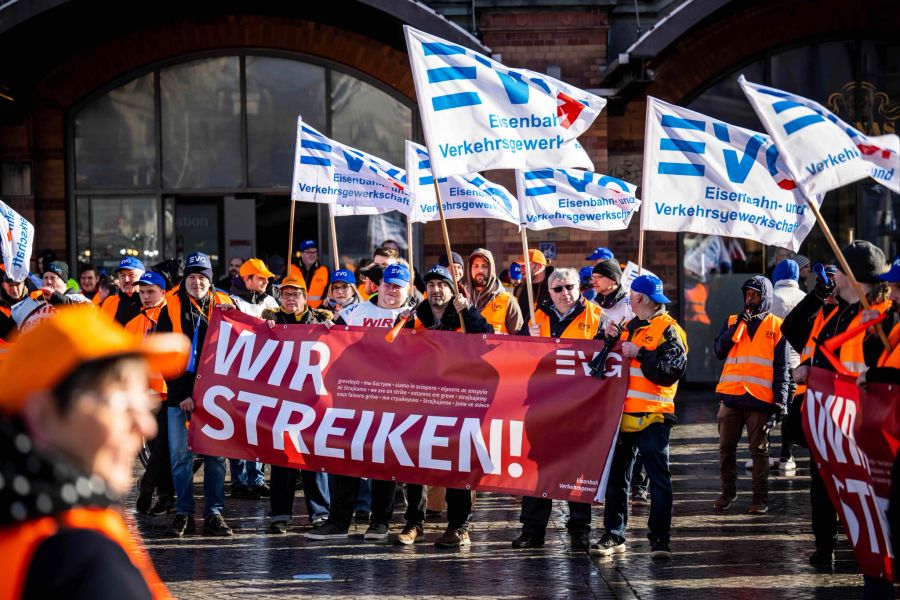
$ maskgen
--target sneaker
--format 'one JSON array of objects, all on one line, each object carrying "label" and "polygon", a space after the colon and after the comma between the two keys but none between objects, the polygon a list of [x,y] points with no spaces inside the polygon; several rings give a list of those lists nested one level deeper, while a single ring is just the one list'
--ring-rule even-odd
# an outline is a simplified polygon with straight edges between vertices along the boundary
[{"label": "sneaker", "polygon": [[713,504],[714,508],[718,510],[727,510],[736,499],[736,493],[723,492],[719,497]]},{"label": "sneaker", "polygon": [[285,521],[273,521],[270,525],[269,529],[269,533],[276,534],[286,534],[288,529],[288,523]]},{"label": "sneaker", "polygon": [[142,491],[139,494],[137,499],[135,508],[137,513],[146,515],[150,514],[150,509],[152,502],[152,492]]},{"label": "sneaker", "polygon": [[524,532],[512,542],[512,547],[516,549],[535,548],[539,548],[544,546],[545,540],[543,535],[540,536]]},{"label": "sneaker", "polygon": [[656,559],[670,559],[672,554],[668,542],[656,541],[651,543],[651,558]]},{"label": "sneaker", "polygon": [[327,522],[328,518],[327,516],[322,516],[311,520],[311,526],[314,528],[323,526],[326,522]]},{"label": "sneaker", "polygon": [[375,541],[384,541],[388,539],[389,528],[387,524],[381,523],[372,523],[367,529],[364,534],[364,540]]},{"label": "sneaker", "polygon": [[809,558],[809,563],[816,567],[832,568],[834,561],[834,550],[827,550],[817,549]]},{"label": "sneaker", "polygon": [[395,541],[400,544],[405,545],[411,545],[415,543],[424,541],[424,533],[422,525],[407,523],[401,532],[394,537]]},{"label": "sneaker", "polygon": [[224,519],[220,514],[214,514],[204,520],[203,535],[226,537],[233,536],[233,531],[227,524]]},{"label": "sneaker", "polygon": [[638,490],[632,495],[631,502],[633,506],[646,506],[650,504],[649,498],[649,494],[648,490],[642,489]]},{"label": "sneaker", "polygon": [[762,515],[766,514],[768,510],[767,505],[767,499],[764,495],[754,494],[748,512],[749,514]]},{"label": "sneaker", "polygon": [[778,463],[778,469],[781,471],[796,471],[796,462],[791,458],[781,458]]},{"label": "sneaker", "polygon": [[[746,470],[753,470],[753,462],[752,458],[747,460],[744,466]],[[768,467],[773,468],[776,464],[777,459],[773,457],[769,457],[768,461],[770,466]]]},{"label": "sneaker", "polygon": [[626,545],[625,541],[611,534],[605,533],[598,542],[591,543],[589,553],[595,556],[609,556],[613,554],[621,554],[626,552]]},{"label": "sneaker", "polygon": [[371,514],[369,512],[361,510],[357,510],[354,517],[355,522],[360,523],[369,522]]},{"label": "sneaker", "polygon": [[263,497],[267,498],[270,497],[270,489],[267,484],[263,483],[262,485],[254,486],[250,489],[252,493],[256,494],[257,498]]},{"label": "sneaker", "polygon": [[246,485],[242,484],[237,485],[232,487],[231,494],[231,498],[236,499],[242,499],[257,500],[260,498],[259,494],[254,491]]},{"label": "sneaker", "polygon": [[570,534],[570,548],[574,551],[589,551],[591,544],[590,535],[586,532],[578,532]]},{"label": "sneaker", "polygon": [[173,524],[169,532],[176,537],[182,537],[186,534],[194,533],[196,528],[193,516],[177,514],[174,519]]},{"label": "sneaker", "polygon": [[461,529],[455,529],[448,526],[444,533],[435,541],[435,546],[443,548],[453,548],[467,546],[470,544],[470,538],[467,530]]},{"label": "sneaker", "polygon": [[315,540],[344,539],[348,538],[348,529],[339,526],[333,523],[326,522],[323,525],[315,527],[311,530],[306,532],[304,535],[305,538]]},{"label": "sneaker", "polygon": [[160,497],[154,506],[150,509],[149,514],[155,516],[172,513],[175,509],[174,498],[170,497]]}]

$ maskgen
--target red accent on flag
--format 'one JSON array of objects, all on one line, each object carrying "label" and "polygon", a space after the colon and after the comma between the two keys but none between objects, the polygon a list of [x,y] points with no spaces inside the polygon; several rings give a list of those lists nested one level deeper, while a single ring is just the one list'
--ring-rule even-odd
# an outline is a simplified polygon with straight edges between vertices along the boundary
[{"label": "red accent on flag", "polygon": [[781,188],[789,191],[794,189],[797,187],[795,182],[789,179],[785,179],[778,182],[777,185]]},{"label": "red accent on flag", "polygon": [[586,106],[563,92],[559,92],[557,96],[559,103],[557,109],[557,115],[560,119],[560,124],[565,128],[569,128],[578,118],[580,114]]}]

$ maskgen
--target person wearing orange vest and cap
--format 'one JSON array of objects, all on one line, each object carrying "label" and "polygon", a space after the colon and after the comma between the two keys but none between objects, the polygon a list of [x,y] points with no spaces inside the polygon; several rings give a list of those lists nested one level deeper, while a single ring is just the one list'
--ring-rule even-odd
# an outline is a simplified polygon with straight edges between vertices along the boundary
[{"label": "person wearing orange vest and cap", "polygon": [[[663,282],[654,275],[641,275],[631,283],[630,301],[635,317],[627,323],[621,334],[623,357],[630,359],[629,378],[620,430],[608,478],[604,515],[605,534],[589,549],[592,555],[607,556],[626,552],[625,536],[627,523],[628,495],[636,450],[640,452],[650,481],[651,501],[647,536],[650,542],[652,558],[665,559],[671,557],[670,536],[673,500],[673,492],[669,460],[669,438],[671,428],[675,421],[674,404],[678,382],[686,370],[688,348],[685,332],[664,307],[671,301],[663,294]],[[611,323],[607,326],[606,335],[614,335],[619,330]]]},{"label": "person wearing orange vest and cap", "polygon": [[[167,303],[159,318],[157,332],[178,332],[191,341],[191,353],[185,373],[178,378],[166,378],[167,398],[168,438],[173,481],[176,494],[175,516],[170,533],[177,537],[194,532],[193,455],[188,446],[188,432],[185,425],[194,409],[193,390],[212,311],[218,304],[232,305],[231,299],[222,292],[215,291],[212,285],[213,273],[209,256],[196,251],[185,258],[184,278],[176,293],[167,296]],[[204,456],[204,534],[214,536],[231,536],[232,532],[222,516],[224,502],[225,458]]]},{"label": "person wearing orange vest and cap", "polygon": [[[805,386],[811,365],[832,371],[840,370],[855,377],[865,369],[867,365],[876,365],[884,349],[878,336],[864,328],[858,335],[844,342],[836,352],[839,369],[825,352],[823,346],[828,340],[862,325],[864,308],[857,291],[845,274],[838,268],[827,283],[820,280],[815,287],[785,318],[781,328],[782,334],[801,356],[801,363],[794,371],[793,377],[798,386]],[[885,269],[885,258],[881,249],[864,240],[856,240],[842,249],[842,253],[872,308],[879,313],[884,313],[890,305],[888,284],[878,279]],[[812,508],[812,522],[816,548],[809,560],[814,566],[830,568],[834,560],[834,550],[837,539],[837,515],[817,468],[810,469],[811,478],[810,497]],[[836,290],[837,306],[826,314],[825,305],[832,289]],[[886,320],[881,324],[889,332],[893,322]]]},{"label": "person wearing orange vest and cap", "polygon": [[314,240],[305,240],[300,245],[301,264],[299,268],[292,264],[289,271],[289,276],[299,277],[306,287],[308,295],[308,305],[312,308],[318,308],[324,299],[329,280],[329,269],[319,262],[318,245]]},{"label": "person wearing orange vest and cap", "polygon": [[[530,335],[536,337],[595,339],[598,335],[602,338],[601,317],[602,311],[598,305],[587,301],[580,294],[580,277],[575,269],[557,269],[552,272],[546,281],[551,299],[540,305],[535,316],[536,323],[523,325],[520,335]],[[511,543],[515,549],[538,548],[544,545],[546,529],[551,515],[552,502],[549,498],[522,497],[522,503],[519,520],[522,524],[521,534]],[[566,525],[570,538],[570,545],[573,550],[587,551],[590,545],[591,504],[586,503],[568,501],[569,517]],[[545,446],[534,439],[530,455],[539,465]],[[554,432],[555,439],[566,439],[566,434],[559,431]],[[564,423],[559,423],[560,428],[566,427]],[[547,440],[554,445],[558,442]]]},{"label": "person wearing orange vest and cap", "polygon": [[785,411],[790,393],[790,373],[786,350],[780,331],[782,319],[770,312],[773,294],[772,282],[762,276],[755,276],[743,283],[744,308],[740,315],[730,315],[713,344],[716,358],[725,362],[716,391],[718,401],[719,463],[722,495],[713,503],[717,510],[727,510],[736,498],[737,467],[736,462],[737,445],[746,425],[753,465],[752,498],[748,513],[765,514],[768,510],[769,444],[767,434],[774,416]]},{"label": "person wearing orange vest and cap", "polygon": [[116,275],[119,291],[115,296],[111,296],[102,303],[101,310],[112,317],[123,326],[140,313],[142,305],[139,297],[134,291],[134,284],[146,270],[144,264],[136,258],[128,256],[122,259],[116,271]]},{"label": "person wearing orange vest and cap", "polygon": [[516,334],[521,328],[523,324],[523,317],[518,304],[512,294],[505,291],[502,284],[496,275],[494,259],[491,252],[480,247],[471,253],[468,260],[469,277],[465,286],[466,296],[480,313],[493,326],[493,333]]},{"label": "person wearing orange vest and cap", "polygon": [[[172,479],[167,436],[168,430],[166,411],[160,410],[156,416],[158,433],[150,443],[150,454],[145,473],[138,481],[139,495],[136,502],[136,511],[142,514],[159,515],[173,511],[175,494]],[[164,277],[156,271],[145,271],[134,285],[142,304],[141,313],[126,324],[125,329],[137,339],[142,340],[149,335],[155,334],[160,315],[166,305],[166,282]],[[164,408],[167,392],[165,381],[159,374],[151,374],[150,387],[157,395]],[[151,508],[154,491],[158,493],[158,502]]]},{"label": "person wearing orange vest and cap", "polygon": [[[158,401],[148,393],[148,377],[152,371],[172,377],[184,370],[190,346],[183,336],[165,335],[139,340],[89,305],[65,306],[19,337],[0,369],[0,454],[3,458],[5,486],[0,487],[0,599],[37,598],[171,598],[140,542],[130,532],[116,504],[132,485],[134,460],[144,438],[156,434],[153,412]],[[52,348],[52,360],[35,361]]]},{"label": "person wearing orange vest and cap", "polygon": [[[548,266],[547,261],[543,253],[536,249],[530,249],[528,255],[531,268],[531,276],[533,295],[536,309],[548,301],[550,297],[547,282],[554,269],[552,266]],[[528,295],[527,290],[528,280],[523,273],[521,283],[515,288],[513,293],[518,302],[523,318],[526,323],[530,320],[531,309],[528,305]],[[519,262],[524,268],[525,264],[524,256]]]}]

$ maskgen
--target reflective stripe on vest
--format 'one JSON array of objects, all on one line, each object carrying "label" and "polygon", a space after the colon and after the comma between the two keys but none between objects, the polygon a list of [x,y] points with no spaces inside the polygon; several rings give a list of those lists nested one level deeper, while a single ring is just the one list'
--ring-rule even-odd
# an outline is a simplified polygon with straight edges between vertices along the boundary
[{"label": "reflective stripe on vest", "polygon": [[[588,339],[593,339],[596,335],[599,328],[602,310],[597,304],[590,302],[584,302],[584,309],[566,328],[559,337],[573,339],[573,338]],[[535,314],[535,319],[540,328],[540,333],[541,337],[550,337],[550,317],[542,309]]]},{"label": "reflective stripe on vest", "polygon": [[121,547],[132,564],[141,575],[155,599],[173,598],[158,576],[149,557],[144,549],[130,534],[121,516],[115,510],[95,508],[80,508],[67,511],[55,516],[49,516],[31,520],[21,524],[0,529],[0,556],[3,556],[4,568],[0,570],[0,600],[9,600],[21,598],[32,559],[42,543],[63,528],[92,530],[104,535]]},{"label": "reflective stripe on vest", "polygon": [[499,334],[509,334],[506,325],[506,320],[509,304],[511,300],[511,295],[503,291],[495,297],[483,307],[481,314],[494,329],[494,333]]},{"label": "reflective stripe on vest", "polygon": [[[634,357],[630,362],[629,372],[630,376],[623,413],[674,413],[674,400],[677,389],[678,383],[676,382],[670,386],[660,386],[645,378],[640,362]],[[647,325],[630,332],[626,329],[622,332],[620,340],[629,341],[647,350],[655,350],[664,339],[664,334],[668,327],[673,326],[687,349],[685,332],[667,312],[652,318]]]},{"label": "reflective stripe on vest", "polygon": [[[769,403],[775,402],[772,387],[774,376],[774,364],[775,348],[781,339],[780,327],[782,319],[770,313],[760,323],[753,338],[746,332],[730,350],[718,384],[716,388],[717,393],[734,396],[742,396],[747,393],[759,400]],[[737,315],[731,315],[728,320],[728,327],[734,326],[737,321]]]}]

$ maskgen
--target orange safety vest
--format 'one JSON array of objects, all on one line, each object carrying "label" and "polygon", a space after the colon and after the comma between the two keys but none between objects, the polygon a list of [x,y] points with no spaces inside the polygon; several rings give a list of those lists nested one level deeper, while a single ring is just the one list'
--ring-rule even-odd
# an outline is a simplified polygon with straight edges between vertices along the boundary
[{"label": "orange safety vest", "polygon": [[[592,302],[584,302],[585,309],[566,327],[560,338],[575,339],[593,339],[596,335],[600,325],[600,321],[602,310],[598,305]],[[541,337],[550,337],[550,317],[542,309],[535,314],[535,319],[540,328],[540,333]]]},{"label": "orange safety vest", "polygon": [[[142,310],[140,314],[132,319],[125,325],[125,329],[138,339],[143,340],[155,327],[158,322],[161,313],[166,304],[165,298],[158,306],[146,310]],[[150,387],[164,398],[167,393],[167,387],[164,379],[157,373],[150,373]]]},{"label": "orange safety vest", "polygon": [[20,598],[24,590],[30,563],[41,544],[64,528],[94,530],[106,536],[122,548],[135,568],[141,573],[153,597],[159,599],[173,598],[158,576],[149,557],[144,549],[130,534],[124,521],[119,513],[111,509],[93,508],[79,508],[66,511],[58,515],[44,517],[0,529],[0,555],[5,563],[0,572],[0,600],[11,600]]},{"label": "orange safety vest", "polygon": [[[173,332],[178,333],[184,333],[181,321],[181,301],[179,296],[174,295],[166,299],[166,309],[172,323]],[[217,291],[213,291],[213,305],[224,304],[233,305],[231,298],[223,292]]]},{"label": "orange safety vest", "polygon": [[712,324],[706,311],[706,304],[708,297],[708,293],[705,285],[701,283],[697,283],[690,289],[686,288],[684,293],[685,299],[685,321],[692,322],[708,325]]},{"label": "orange safety vest", "polygon": [[509,304],[512,298],[510,294],[506,292],[501,292],[483,307],[481,314],[494,329],[494,333],[499,334],[509,334],[506,325],[506,320]]},{"label": "orange safety vest", "polygon": [[307,304],[312,308],[318,308],[324,299],[324,295],[329,282],[329,270],[322,264],[314,271],[311,283],[306,282],[301,269],[297,266],[292,264],[289,270],[290,274],[300,279],[303,283],[307,291]]},{"label": "orange safety vest", "polygon": [[112,294],[106,298],[106,300],[100,306],[101,311],[109,316],[114,319],[120,302],[120,298],[118,294]]},{"label": "orange safety vest", "polygon": [[361,301],[367,301],[372,296],[366,292],[366,283],[361,283],[357,286],[357,290],[359,294]]},{"label": "orange safety vest", "polygon": [[[636,357],[631,359],[629,373],[629,382],[623,412],[628,413],[674,413],[674,399],[677,391],[678,381],[670,386],[661,386],[652,382],[645,377],[639,362]],[[626,329],[621,334],[621,341],[629,341],[647,350],[655,350],[664,339],[664,334],[669,326],[673,326],[687,349],[686,334],[673,318],[667,313],[663,313],[651,319],[647,325],[638,328],[631,332]]]},{"label": "orange safety vest", "polygon": [[[775,348],[782,338],[780,330],[782,319],[770,313],[762,321],[752,339],[747,331],[729,352],[715,392],[728,395],[739,396],[748,393],[758,400],[769,403],[774,403],[773,389]],[[737,315],[731,315],[728,320],[729,328],[737,322]]]},{"label": "orange safety vest", "polygon": [[878,367],[890,367],[900,369],[900,321],[893,328],[888,337],[892,349],[890,353],[886,348],[883,352],[877,364]]},{"label": "orange safety vest", "polygon": [[[838,358],[844,367],[852,376],[856,376],[866,369],[863,345],[866,335],[865,330],[840,346]],[[821,310],[816,316],[809,339],[801,355],[801,362],[813,358],[816,347],[814,339],[818,337],[824,327],[840,310],[836,309],[831,311],[828,316],[823,318]],[[871,309],[877,311],[880,315],[891,307],[891,301],[885,301],[878,304],[871,305]],[[851,330],[862,324],[862,311],[861,309],[848,325],[846,330]],[[807,386],[798,386],[795,395],[805,392]]]}]

